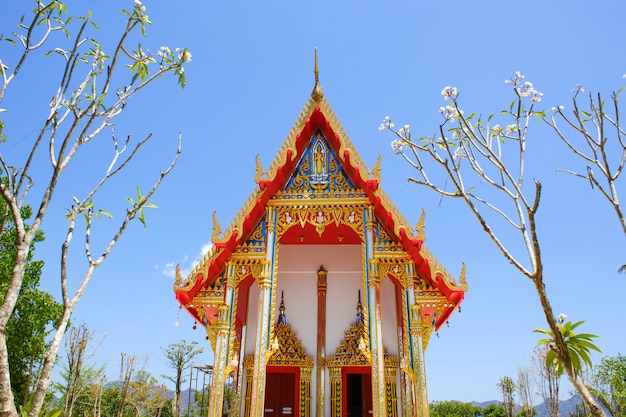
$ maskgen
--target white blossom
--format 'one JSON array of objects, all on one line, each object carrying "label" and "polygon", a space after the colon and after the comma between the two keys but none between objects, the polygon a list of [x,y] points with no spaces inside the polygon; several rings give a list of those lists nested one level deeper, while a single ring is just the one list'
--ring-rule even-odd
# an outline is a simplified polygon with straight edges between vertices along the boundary
[{"label": "white blossom", "polygon": [[167,57],[171,55],[171,50],[166,46],[161,46],[157,54],[159,57],[163,58]]},{"label": "white blossom", "polygon": [[506,80],[505,79],[505,84],[510,84],[514,86],[516,86],[520,85],[525,76],[520,73],[520,71],[516,71],[514,75],[510,78]]},{"label": "white blossom", "polygon": [[440,107],[440,112],[444,118],[448,121],[453,122],[459,117],[463,114],[463,112],[456,109],[456,107],[450,104],[451,105],[449,105],[445,107]]},{"label": "white blossom", "polygon": [[586,91],[585,90],[581,85],[577,84],[576,85],[572,90],[572,92],[577,93]]},{"label": "white blossom", "polygon": [[506,128],[506,133],[509,134],[513,132],[517,131],[517,126],[514,124],[508,124]]},{"label": "white blossom", "polygon": [[451,98],[455,98],[458,94],[458,91],[456,87],[454,87],[446,86],[441,92],[441,95],[445,98],[443,99],[447,100]]},{"label": "white blossom", "polygon": [[396,140],[391,141],[390,146],[391,144],[391,148],[395,151],[401,151],[404,145],[404,142],[396,139]]},{"label": "white blossom", "polygon": [[405,127],[400,128],[397,133],[401,136],[405,138],[408,137],[410,129],[410,126],[407,124],[403,126]]},{"label": "white blossom", "polygon": [[562,313],[560,315],[559,313],[558,319],[559,323],[563,323],[564,321],[567,317],[568,316]]},{"label": "white blossom", "polygon": [[491,128],[491,133],[494,135],[500,135],[502,132],[502,128],[498,123]]},{"label": "white blossom", "polygon": [[[191,53],[190,52],[186,50],[183,50],[178,53],[178,59],[179,59],[185,62],[190,62],[192,57]],[[177,50],[179,49],[178,47]]]},{"label": "white blossom", "polygon": [[395,126],[392,121],[390,116],[386,116],[379,127],[379,131],[386,130],[391,130]]}]

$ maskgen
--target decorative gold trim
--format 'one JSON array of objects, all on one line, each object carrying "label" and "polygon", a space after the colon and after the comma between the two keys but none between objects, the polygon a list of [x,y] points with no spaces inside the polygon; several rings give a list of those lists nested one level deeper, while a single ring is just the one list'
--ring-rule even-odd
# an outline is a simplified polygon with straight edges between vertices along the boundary
[{"label": "decorative gold trim", "polygon": [[[365,341],[365,325],[362,320],[359,324],[352,323],[349,330],[344,333],[344,338],[340,343],[334,356],[327,358],[326,363],[329,370],[330,380],[330,401],[331,405],[330,409],[331,417],[342,417],[342,370],[344,367],[365,366],[372,366],[368,347]],[[396,375],[398,367],[398,359],[384,352],[384,368],[385,384],[385,404],[388,416],[397,417],[397,398]]]},{"label": "decorative gold trim", "polygon": [[370,172],[369,175],[375,179],[376,181],[380,182],[382,178],[381,175],[381,167],[382,157],[380,153],[379,153],[375,164],[373,168]]},{"label": "decorative gold trim", "polygon": [[263,180],[263,177],[267,175],[266,174],[262,166],[260,159],[260,155],[256,153],[255,162],[255,175],[254,180],[257,184],[258,183]]},{"label": "decorative gold trim", "polygon": [[464,262],[462,265],[462,270],[459,278],[460,282],[459,285],[443,266],[439,260],[435,257],[425,245],[422,245],[421,251],[424,258],[428,259],[432,278],[436,280],[436,276],[441,276],[446,283],[451,289],[463,291],[467,291],[468,287],[466,279],[466,268]]},{"label": "decorative gold trim", "polygon": [[425,217],[426,213],[424,208],[422,208],[421,214],[419,219],[418,222],[415,227],[416,233],[418,238],[424,241],[426,240],[425,221]]},{"label": "decorative gold trim", "polygon": [[219,241],[222,234],[222,230],[217,217],[216,211],[213,211],[212,216],[213,225],[212,230],[213,230],[212,237],[212,241],[215,242]]},{"label": "decorative gold trim", "polygon": [[278,347],[269,358],[266,366],[294,366],[308,368],[312,368],[314,363],[313,357],[307,355],[307,353],[298,337],[296,332],[294,332],[289,324],[277,323],[274,328],[274,333],[273,340],[276,340]]}]

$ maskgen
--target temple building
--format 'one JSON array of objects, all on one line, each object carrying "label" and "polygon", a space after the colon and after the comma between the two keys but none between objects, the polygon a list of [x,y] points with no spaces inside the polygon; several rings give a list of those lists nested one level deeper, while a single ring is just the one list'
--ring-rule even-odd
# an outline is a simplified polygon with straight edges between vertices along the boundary
[{"label": "temple building", "polygon": [[430,337],[459,309],[467,287],[464,267],[458,280],[453,279],[424,245],[424,212],[416,227],[410,226],[381,188],[380,157],[370,171],[359,156],[323,94],[315,60],[315,88],[270,167],[264,170],[257,156],[254,190],[226,230],[222,229],[213,215],[213,248],[186,278],[178,270],[174,289],[177,301],[206,332],[214,354],[208,416],[221,417],[226,382],[234,393],[233,417],[300,416],[304,417],[403,416],[429,416],[424,353]]}]

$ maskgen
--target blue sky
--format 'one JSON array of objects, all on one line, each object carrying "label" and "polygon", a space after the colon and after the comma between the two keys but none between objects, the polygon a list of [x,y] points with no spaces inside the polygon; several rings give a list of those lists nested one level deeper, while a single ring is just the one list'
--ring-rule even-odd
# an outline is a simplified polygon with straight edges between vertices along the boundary
[{"label": "blue sky", "polygon": [[[174,263],[188,271],[211,237],[211,213],[216,210],[222,227],[229,224],[254,187],[255,154],[268,167],[308,98],[313,86],[313,48],[318,47],[320,79],[325,95],[366,164],[371,167],[382,154],[382,186],[408,220],[415,225],[423,206],[426,210],[427,246],[455,277],[466,262],[469,288],[462,310],[430,343],[426,356],[430,400],[483,401],[500,398],[496,384],[502,376],[516,377],[518,368],[529,364],[538,336],[531,331],[545,324],[531,283],[505,262],[459,202],[438,199],[435,194],[407,183],[412,170],[392,153],[389,134],[377,130],[382,119],[390,114],[398,124],[410,124],[414,134],[432,135],[440,122],[441,88],[452,84],[460,90],[463,108],[488,114],[508,106],[513,97],[503,81],[519,70],[544,94],[542,106],[570,105],[571,89],[577,84],[606,94],[625,85],[626,59],[623,52],[626,30],[622,22],[626,5],[619,1],[490,2],[486,1],[410,2],[327,1],[207,2],[185,0],[174,2],[144,1],[153,24],[141,44],[155,54],[161,45],[190,48],[193,61],[186,67],[187,89],[177,89],[174,77],[167,77],[130,104],[115,126],[118,136],[154,134],[154,139],[130,170],[106,192],[105,208],[125,207],[121,196],[133,196],[136,184],[146,189],[172,156],[179,130],[183,132],[183,153],[174,172],[166,180],[153,201],[161,208],[147,211],[147,232],[138,223],[131,228],[96,275],[75,313],[74,323],[85,321],[98,337],[107,336],[92,360],[107,365],[110,379],[117,379],[120,353],[149,355],[147,369],[157,376],[168,372],[159,347],[182,340],[204,342],[204,335],[185,314],[174,327],[178,310],[172,290]],[[553,171],[557,168],[577,167],[556,139],[538,125],[529,140],[529,176],[545,184],[539,219],[548,290],[556,313],[564,312],[573,321],[586,320],[585,330],[600,336],[598,343],[605,355],[624,354],[626,340],[621,298],[626,288],[626,278],[615,271],[624,260],[624,237],[609,206],[579,180]],[[53,91],[55,55],[26,69],[2,103],[8,141],[1,152],[16,158],[28,149]],[[58,294],[58,257],[64,229],[64,210],[73,195],[83,192],[102,152],[109,152],[108,134],[103,136],[103,144],[71,167],[43,226],[48,239],[37,247],[37,256],[46,260],[44,287]],[[81,14],[90,9],[101,30],[99,37],[106,47],[124,22],[117,9],[132,7],[132,1],[69,1],[70,13]],[[0,32],[11,32],[30,2],[6,2],[0,20]],[[99,243],[109,240],[107,221],[102,221]],[[197,364],[213,363],[209,345]],[[0,56],[11,67],[9,47],[1,45]],[[79,260],[73,272],[81,272]]]}]

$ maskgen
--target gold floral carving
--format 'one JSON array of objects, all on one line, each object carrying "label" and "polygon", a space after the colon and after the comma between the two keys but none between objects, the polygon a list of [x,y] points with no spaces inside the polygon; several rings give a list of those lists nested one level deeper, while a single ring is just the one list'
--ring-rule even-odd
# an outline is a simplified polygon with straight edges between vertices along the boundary
[{"label": "gold floral carving", "polygon": [[278,343],[278,349],[272,355],[267,363],[268,366],[293,366],[313,368],[313,358],[307,355],[306,351],[303,346],[296,333],[289,324],[277,323],[274,328],[274,336]]},{"label": "gold floral carving", "polygon": [[428,259],[431,276],[434,280],[437,276],[441,276],[448,286],[452,289],[463,291],[467,291],[468,287],[466,279],[466,268],[463,262],[461,273],[459,279],[460,283],[457,283],[454,279],[445,269],[439,260],[437,260],[427,247],[423,245],[421,251],[424,257]]},{"label": "gold floral carving", "polygon": [[361,342],[366,336],[364,323],[362,320],[360,323],[351,325],[349,330],[344,333],[344,337],[336,351],[334,356],[328,357],[326,363],[328,367],[361,366],[367,366],[371,365],[370,361],[361,346],[362,342]]},{"label": "gold floral carving", "polygon": [[[300,368],[299,393],[299,415],[302,417],[309,417],[311,414],[311,380],[312,370],[314,363],[313,357],[307,355],[307,353],[298,337],[296,332],[292,330],[289,324],[278,323],[274,327],[274,334],[272,338],[274,347],[270,349],[272,353],[267,363],[267,366],[295,366]],[[251,407],[251,399],[250,392],[252,388],[252,368],[254,364],[254,357],[249,355],[244,358],[244,366],[246,370],[246,387],[244,411],[245,415],[249,415]]]},{"label": "gold floral carving", "polygon": [[[330,381],[330,387],[331,417],[338,417],[342,416],[342,368],[353,366],[371,366],[371,362],[369,358],[369,350],[366,345],[365,340],[365,325],[363,321],[357,324],[351,324],[350,329],[344,333],[344,337],[336,351],[335,356],[327,358],[326,363],[329,369]],[[386,401],[386,405],[388,416],[397,417],[397,392],[395,379],[398,366],[398,359],[385,353],[384,354]]]},{"label": "gold floral carving", "polygon": [[326,227],[332,224],[338,226],[343,224],[350,227],[359,237],[363,236],[363,211],[357,207],[343,207],[305,206],[302,207],[297,207],[285,208],[279,211],[278,216],[277,232],[276,234],[278,239],[288,230],[292,227],[298,225],[303,228],[308,224],[314,226],[316,231],[321,238]]}]

